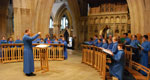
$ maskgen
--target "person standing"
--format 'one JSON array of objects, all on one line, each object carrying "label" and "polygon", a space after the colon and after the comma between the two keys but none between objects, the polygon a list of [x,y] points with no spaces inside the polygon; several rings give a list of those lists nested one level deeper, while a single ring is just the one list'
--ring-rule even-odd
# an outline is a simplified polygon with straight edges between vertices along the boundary
[{"label": "person standing", "polygon": [[34,64],[33,55],[32,42],[34,40],[41,34],[41,32],[37,32],[39,33],[35,35],[36,36],[30,37],[31,31],[30,29],[26,29],[25,32],[25,34],[23,38],[24,48],[24,65],[23,66],[24,70],[23,70],[26,75],[29,76],[35,76],[34,72],[33,74],[34,70]]},{"label": "person standing", "polygon": [[[148,68],[148,56],[149,46],[148,37],[149,36],[145,35],[143,37],[143,43],[141,45],[141,50],[140,57],[141,55],[140,64],[141,64],[146,67]],[[141,71],[141,72],[143,75],[147,75],[145,72]]]}]

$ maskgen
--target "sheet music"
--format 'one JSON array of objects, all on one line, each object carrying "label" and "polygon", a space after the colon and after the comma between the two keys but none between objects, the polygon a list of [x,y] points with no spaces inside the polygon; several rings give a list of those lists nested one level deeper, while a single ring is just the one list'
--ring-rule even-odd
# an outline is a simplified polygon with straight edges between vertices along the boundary
[{"label": "sheet music", "polygon": [[41,48],[45,48],[49,46],[50,45],[39,44],[41,45],[37,45],[36,47]]},{"label": "sheet music", "polygon": [[112,55],[111,51],[110,51],[106,49],[103,49],[101,50],[108,54]]},{"label": "sheet music", "polygon": [[139,47],[144,48],[142,45],[138,44]]}]

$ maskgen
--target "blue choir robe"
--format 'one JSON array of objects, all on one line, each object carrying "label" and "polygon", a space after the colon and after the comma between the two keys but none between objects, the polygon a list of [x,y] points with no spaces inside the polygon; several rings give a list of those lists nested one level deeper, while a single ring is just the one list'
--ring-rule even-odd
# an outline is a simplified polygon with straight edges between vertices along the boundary
[{"label": "blue choir robe", "polygon": [[68,58],[67,49],[67,42],[66,41],[62,41],[62,44],[64,44],[64,59],[67,59]]},{"label": "blue choir robe", "polygon": [[108,45],[107,43],[103,43],[102,48],[107,49]]},{"label": "blue choir robe", "polygon": [[96,45],[98,47],[102,47],[103,43],[101,42]]},{"label": "blue choir robe", "polygon": [[113,46],[113,43],[109,43],[111,44],[108,44],[108,48],[106,49],[112,50]]},{"label": "blue choir robe", "polygon": [[132,47],[137,48],[139,47],[136,45],[141,43],[137,40],[132,40],[130,44]]},{"label": "blue choir robe", "polygon": [[18,44],[19,43],[23,43],[23,41],[21,40],[16,40],[15,43]]},{"label": "blue choir robe", "polygon": [[59,43],[60,42],[64,41],[62,39],[58,39]]},{"label": "blue choir robe", "polygon": [[118,50],[116,54],[113,55],[115,56],[112,56],[113,61],[111,65],[110,66],[110,74],[116,77],[120,80],[123,80],[123,76],[124,66],[124,51],[122,50]]},{"label": "blue choir robe", "polygon": [[126,42],[125,45],[130,45],[131,41],[131,39],[127,37],[125,39]]},{"label": "blue choir robe", "polygon": [[114,42],[116,43],[113,43],[113,46],[111,50],[114,54],[116,54],[118,50],[118,42]]},{"label": "blue choir robe", "polygon": [[90,41],[89,40],[88,45],[93,45],[94,43],[94,41]]},{"label": "blue choir robe", "polygon": [[14,41],[8,41],[8,44],[14,44]]},{"label": "blue choir robe", "polygon": [[94,45],[97,45],[98,43],[98,39],[95,39],[93,42]]},{"label": "blue choir robe", "polygon": [[25,74],[29,74],[33,72],[34,72],[34,66],[33,53],[32,45],[32,41],[38,37],[40,35],[38,34],[37,34],[33,37],[31,37],[27,35],[24,35],[23,39],[24,47],[24,70],[23,70]]},{"label": "blue choir robe", "polygon": [[0,44],[7,44],[7,40],[2,40],[1,39]]},{"label": "blue choir robe", "polygon": [[48,38],[45,38],[44,40],[45,44]]},{"label": "blue choir robe", "polygon": [[[141,54],[140,52],[141,57],[140,64],[141,64],[146,67],[148,68],[148,53],[150,46],[149,48],[149,43],[150,42],[147,41],[143,42],[141,46],[145,49],[141,50]],[[142,71],[140,72],[144,75],[146,75],[146,73]]]},{"label": "blue choir robe", "polygon": [[[21,40],[16,40],[15,43],[18,44],[23,43],[23,41]],[[22,46],[18,46],[16,47],[20,47]]]},{"label": "blue choir robe", "polygon": [[[8,44],[14,44],[14,41],[8,41]],[[13,48],[15,46],[10,46],[10,48]]]},{"label": "blue choir robe", "polygon": [[42,43],[40,40],[40,44],[44,44],[44,40]]},{"label": "blue choir robe", "polygon": [[132,40],[130,44],[133,48],[132,51],[134,53],[132,57],[133,61],[138,62],[138,64],[140,59],[139,54],[139,50],[137,44],[139,44],[141,43],[137,40]]},{"label": "blue choir robe", "polygon": [[36,41],[36,43],[40,43],[41,39],[40,41],[40,38],[38,38],[34,41]]}]

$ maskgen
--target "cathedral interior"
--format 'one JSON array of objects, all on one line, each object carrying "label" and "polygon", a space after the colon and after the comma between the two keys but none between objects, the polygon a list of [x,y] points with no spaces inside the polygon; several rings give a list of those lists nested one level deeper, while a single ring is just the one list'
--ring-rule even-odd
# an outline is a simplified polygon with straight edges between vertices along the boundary
[{"label": "cathedral interior", "polygon": [[[5,74],[15,76],[22,74],[19,78],[21,78],[20,80],[33,80],[35,79],[40,80],[43,78],[40,76],[45,76],[45,80],[52,78],[55,78],[52,80],[63,80],[61,79],[68,80],[105,80],[102,78],[100,78],[99,74],[92,68],[82,64],[80,64],[81,57],[82,51],[84,52],[82,45],[85,41],[90,41],[90,38],[96,35],[100,35],[104,38],[108,38],[110,36],[108,35],[123,37],[124,33],[128,33],[128,37],[131,38],[131,35],[137,35],[137,38],[141,43],[143,35],[148,35],[148,41],[150,41],[150,15],[150,0],[0,0],[0,41],[4,37],[7,39],[11,37],[16,40],[18,36],[21,40],[24,35],[24,31],[27,29],[31,29],[32,35],[34,35],[39,32],[42,32],[40,37],[44,38],[48,34],[51,38],[55,36],[59,39],[60,35],[64,35],[66,30],[70,38],[74,39],[74,43],[73,45],[75,50],[69,50],[68,56],[73,57],[69,61],[59,62],[54,62],[48,64],[52,65],[52,69],[54,69],[47,74],[38,74],[36,78],[30,78],[24,77],[22,72],[22,63],[12,63],[7,65],[0,63],[0,76],[2,80],[17,80],[18,78],[14,77],[6,78]],[[6,71],[4,67],[9,68],[8,65],[13,66],[12,70],[8,69],[7,70],[13,71],[15,75],[8,73],[10,71]],[[61,68],[59,66],[63,66],[65,72],[59,73],[57,76],[56,72],[61,72]],[[14,72],[18,68],[21,68],[21,69],[17,70],[19,73]],[[74,75],[76,75],[74,78],[67,78]],[[81,70],[80,75],[75,74]],[[65,70],[65,64],[69,66]],[[75,69],[72,73],[70,68]],[[56,77],[61,75],[64,76],[59,78]],[[17,67],[13,67],[16,65],[21,65]],[[55,72],[55,67],[56,65],[57,69]],[[78,66],[75,68],[75,64]],[[66,71],[70,71],[68,74]],[[46,76],[50,74],[52,76]],[[88,75],[90,77],[84,77]],[[148,80],[147,78],[142,80]],[[63,74],[67,73],[65,76]],[[84,76],[79,76],[84,74]],[[127,80],[132,80],[131,78]],[[55,73],[55,75],[51,74]],[[150,55],[147,56],[150,57]],[[150,64],[150,58],[149,61]],[[37,66],[37,61],[36,64]]]}]

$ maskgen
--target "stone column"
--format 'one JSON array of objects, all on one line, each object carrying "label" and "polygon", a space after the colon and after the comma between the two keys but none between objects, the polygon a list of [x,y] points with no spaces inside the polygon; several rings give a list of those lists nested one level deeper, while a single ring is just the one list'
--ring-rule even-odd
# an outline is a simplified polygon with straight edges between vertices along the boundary
[{"label": "stone column", "polygon": [[60,30],[60,25],[58,24],[54,24],[53,27],[54,25],[53,34],[56,35],[57,38],[59,38]]}]

